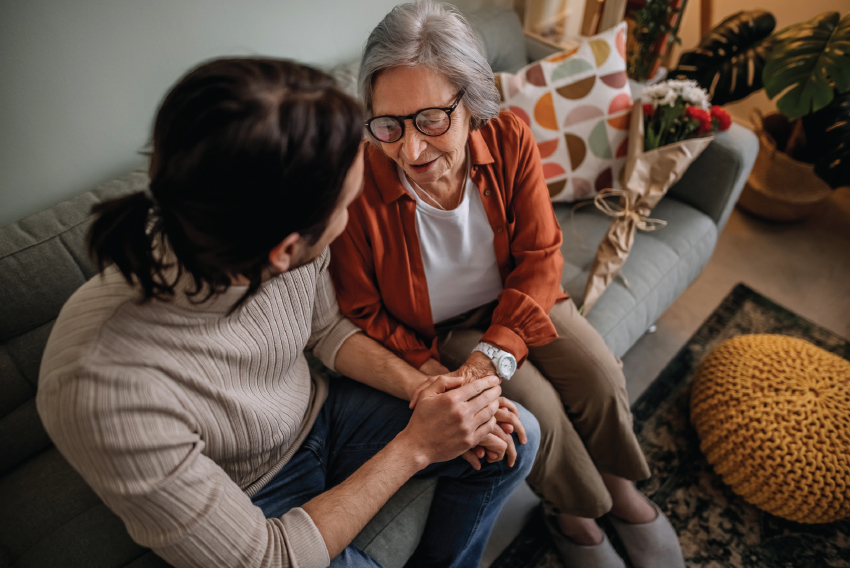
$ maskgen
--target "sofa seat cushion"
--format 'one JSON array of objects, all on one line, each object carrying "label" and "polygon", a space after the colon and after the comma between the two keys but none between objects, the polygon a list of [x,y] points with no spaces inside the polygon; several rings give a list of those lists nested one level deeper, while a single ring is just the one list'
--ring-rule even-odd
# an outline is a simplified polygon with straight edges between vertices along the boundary
[{"label": "sofa seat cushion", "polygon": [[[0,568],[59,566],[66,568],[106,568],[110,567],[163,568],[169,565],[151,552],[133,542],[127,533],[121,520],[107,508],[55,448],[51,447],[0,477],[0,501],[3,505],[3,512],[0,516]],[[354,543],[388,568],[401,567],[417,545],[423,530],[436,482],[432,480],[412,480],[402,487],[378,513],[357,537]]]},{"label": "sofa seat cushion", "polygon": [[385,568],[402,568],[417,546],[422,534],[437,483],[437,479],[412,479],[399,489],[387,503],[364,528],[354,540],[353,544],[361,549]]},{"label": "sofa seat cushion", "polygon": [[[667,227],[651,232],[638,232],[631,252],[621,271],[628,282],[629,287],[617,276],[587,316],[588,321],[598,330],[614,353],[621,357],[698,275],[709,259],[717,240],[717,227],[710,217],[690,206],[667,196],[652,210],[651,217],[668,221]],[[579,207],[573,215],[571,206],[555,205],[555,212],[563,231],[564,243],[561,248],[565,262],[562,279],[564,288],[577,305],[581,305],[585,286],[597,249],[612,220],[591,205]]]},{"label": "sofa seat cushion", "polygon": [[34,567],[53,566],[91,568],[125,566],[144,555],[147,551],[131,540],[119,518],[106,508],[97,496],[63,458],[55,448],[51,447],[0,477],[0,501],[4,504],[0,522],[0,566]]}]

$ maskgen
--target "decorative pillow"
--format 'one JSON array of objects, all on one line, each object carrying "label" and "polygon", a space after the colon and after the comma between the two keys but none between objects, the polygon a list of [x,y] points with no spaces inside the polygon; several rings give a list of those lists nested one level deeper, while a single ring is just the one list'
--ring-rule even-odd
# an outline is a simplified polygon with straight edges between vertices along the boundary
[{"label": "decorative pillow", "polygon": [[519,70],[516,74],[500,73],[494,76],[502,98],[502,108],[512,111],[528,124],[538,145],[543,164],[544,173],[552,201],[567,202],[592,198],[600,190],[611,187],[620,188],[627,151],[629,119],[632,102],[626,71],[625,51],[626,23],[622,23],[598,35],[583,39],[575,49],[555,54]]}]

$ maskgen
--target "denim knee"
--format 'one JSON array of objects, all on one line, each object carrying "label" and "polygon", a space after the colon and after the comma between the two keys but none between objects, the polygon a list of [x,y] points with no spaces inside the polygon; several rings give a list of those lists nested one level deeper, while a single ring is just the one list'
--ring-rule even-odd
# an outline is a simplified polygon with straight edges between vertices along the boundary
[{"label": "denim knee", "polygon": [[528,410],[518,403],[515,403],[520,413],[520,420],[526,431],[527,440],[527,444],[520,444],[515,434],[514,437],[517,449],[517,458],[516,463],[513,469],[518,469],[521,473],[522,478],[526,477],[530,471],[534,463],[541,439],[541,432],[539,423],[536,417]]}]

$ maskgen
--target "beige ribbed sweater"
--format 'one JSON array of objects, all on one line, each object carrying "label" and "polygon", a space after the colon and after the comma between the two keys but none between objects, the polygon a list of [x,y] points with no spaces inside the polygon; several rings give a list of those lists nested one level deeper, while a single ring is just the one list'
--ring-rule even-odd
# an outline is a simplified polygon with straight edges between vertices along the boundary
[{"label": "beige ribbed sweater", "polygon": [[171,302],[137,302],[138,290],[128,285],[114,267],[84,284],[65,305],[50,336],[41,367],[37,404],[40,417],[59,450],[112,510],[123,519],[131,536],[176,566],[324,567],[330,562],[323,539],[307,513],[297,507],[278,519],[267,520],[249,499],[282,468],[309,432],[328,390],[325,381],[311,377],[303,351],[309,348],[330,369],[341,344],[359,329],[340,315],[327,270],[330,255],[326,249],[318,260],[265,282],[257,293],[231,316],[225,314],[246,289],[237,286],[201,305],[194,305],[181,293]]}]

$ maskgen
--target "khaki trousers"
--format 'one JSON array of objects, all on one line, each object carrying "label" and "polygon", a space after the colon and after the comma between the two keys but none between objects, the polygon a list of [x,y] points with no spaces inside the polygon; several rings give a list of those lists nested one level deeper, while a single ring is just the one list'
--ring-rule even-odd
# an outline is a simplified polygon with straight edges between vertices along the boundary
[{"label": "khaki trousers", "polygon": [[[549,514],[566,513],[587,518],[597,518],[611,510],[612,501],[599,472],[605,472],[634,481],[649,478],[650,472],[633,430],[633,425],[621,362],[609,349],[599,334],[577,310],[571,299],[555,305],[549,313],[558,334],[557,340],[543,346],[529,347],[529,357],[509,381],[502,381],[503,395],[518,402],[535,415],[541,426],[541,442],[535,463],[527,479],[530,486],[542,500]],[[438,343],[443,364],[453,371],[464,363],[490,323],[495,302],[437,325]]]}]

